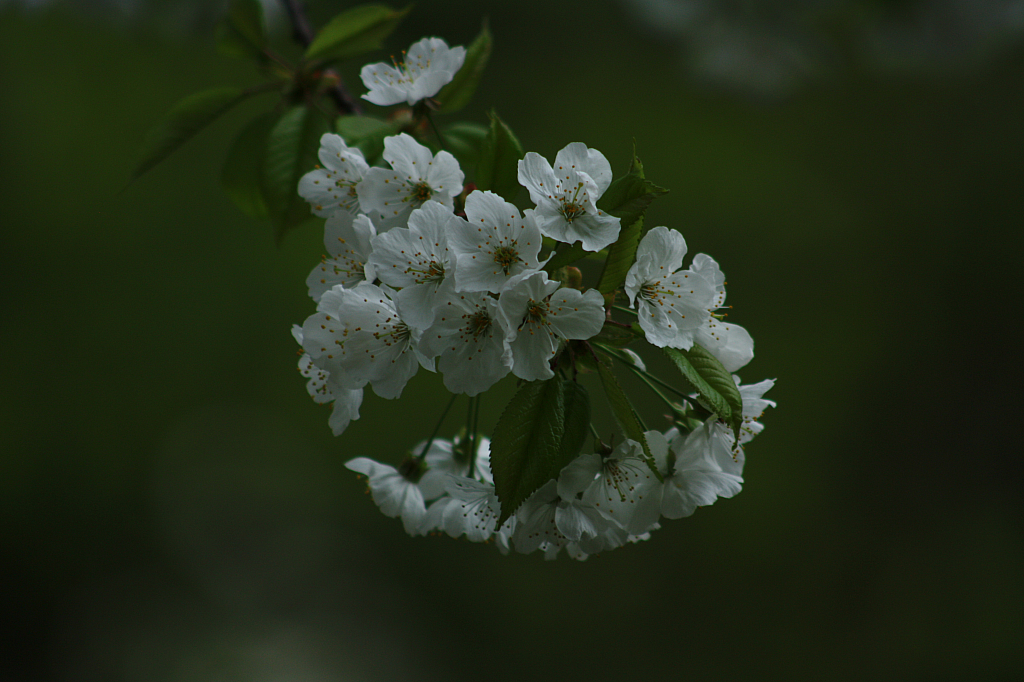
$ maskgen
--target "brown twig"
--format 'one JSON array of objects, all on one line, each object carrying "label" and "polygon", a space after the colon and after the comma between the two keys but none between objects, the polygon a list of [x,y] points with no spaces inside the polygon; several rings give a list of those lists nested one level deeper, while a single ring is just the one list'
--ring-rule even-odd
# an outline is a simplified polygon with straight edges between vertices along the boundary
[{"label": "brown twig", "polygon": [[[306,49],[315,39],[315,34],[306,16],[304,6],[297,0],[280,0],[288,16],[293,28],[293,38]],[[327,92],[341,114],[354,115],[363,115],[363,110],[359,103],[347,90],[340,75],[333,69],[326,69],[323,77],[334,80],[334,84]]]}]

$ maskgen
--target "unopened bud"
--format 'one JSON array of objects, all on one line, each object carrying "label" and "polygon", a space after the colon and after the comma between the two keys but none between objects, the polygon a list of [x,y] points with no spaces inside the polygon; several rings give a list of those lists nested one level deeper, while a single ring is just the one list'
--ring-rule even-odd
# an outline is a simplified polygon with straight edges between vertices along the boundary
[{"label": "unopened bud", "polygon": [[559,282],[562,287],[576,289],[582,291],[583,287],[583,280],[581,271],[577,268],[573,266],[566,266],[555,270],[552,274],[552,278]]}]

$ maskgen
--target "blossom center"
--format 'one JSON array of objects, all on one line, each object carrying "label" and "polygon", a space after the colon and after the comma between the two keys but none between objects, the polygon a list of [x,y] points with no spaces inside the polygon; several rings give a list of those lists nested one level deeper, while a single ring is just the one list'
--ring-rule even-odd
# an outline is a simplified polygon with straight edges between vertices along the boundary
[{"label": "blossom center", "polygon": [[658,282],[648,282],[641,286],[639,293],[640,298],[652,301],[657,302],[660,293],[657,287]]},{"label": "blossom center", "polygon": [[633,486],[628,483],[626,474],[619,466],[618,460],[606,460],[604,464],[605,481],[606,485],[614,489],[618,494],[622,502],[626,501],[627,497],[624,491],[624,488],[632,492]]},{"label": "blossom center", "polygon": [[585,202],[580,198],[581,192],[586,199],[583,182],[579,182],[571,198],[567,194],[561,198],[562,205],[559,212],[567,222],[571,223],[575,219],[585,214],[586,212]]},{"label": "blossom center", "polygon": [[427,467],[424,462],[414,457],[408,457],[398,466],[398,471],[401,476],[410,482],[417,483],[426,471]]},{"label": "blossom center", "polygon": [[400,73],[398,81],[401,83],[406,82],[412,85],[413,81],[413,77],[404,61],[396,61],[395,57],[391,56],[393,67]]},{"label": "blossom center", "polygon": [[445,273],[444,265],[435,261],[431,261],[426,272],[423,282],[439,283],[444,279]]},{"label": "blossom center", "polygon": [[[365,263],[356,258],[346,256],[342,254],[331,260],[330,264],[333,270],[334,276],[347,275],[362,275],[364,271]],[[328,260],[327,256],[322,256],[322,263],[327,264]]]},{"label": "blossom center", "polygon": [[546,314],[550,308],[545,301],[535,301],[530,299],[527,306],[527,321],[542,323],[546,322]]},{"label": "blossom center", "polygon": [[567,222],[571,222],[578,217],[586,213],[585,207],[575,202],[564,202],[559,212]]},{"label": "blossom center", "polygon": [[340,179],[335,181],[336,186],[340,189],[344,190],[346,194],[346,198],[339,201],[340,206],[351,209],[357,205],[358,198],[356,190],[356,182]]},{"label": "blossom center", "polygon": [[470,316],[468,325],[468,329],[475,339],[489,330],[492,324],[492,320],[486,311],[480,310]]},{"label": "blossom center", "polygon": [[373,333],[375,339],[379,340],[383,340],[386,346],[390,346],[395,343],[401,343],[406,341],[410,338],[411,334],[409,327],[404,322],[398,322],[391,327],[390,331]]},{"label": "blossom center", "polygon": [[412,187],[411,198],[412,203],[415,208],[418,208],[431,198],[434,190],[425,182],[419,182]]},{"label": "blossom center", "polygon": [[511,246],[500,245],[496,247],[493,252],[494,261],[501,267],[505,275],[508,275],[513,265],[521,260],[516,249]]}]

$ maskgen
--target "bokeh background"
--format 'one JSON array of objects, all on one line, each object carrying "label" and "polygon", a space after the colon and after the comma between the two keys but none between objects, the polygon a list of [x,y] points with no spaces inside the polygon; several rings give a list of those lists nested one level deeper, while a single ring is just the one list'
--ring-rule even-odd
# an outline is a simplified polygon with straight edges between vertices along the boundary
[{"label": "bokeh background", "polygon": [[[691,249],[715,255],[728,275],[731,316],[757,339],[757,358],[741,373],[747,382],[778,378],[765,433],[749,447],[744,492],[664,527],[652,540],[579,563],[516,555],[448,538],[408,538],[397,520],[382,517],[343,461],[362,454],[393,462],[429,431],[440,410],[437,377],[419,374],[398,404],[367,395],[362,419],[336,439],[299,378],[289,326],[313,311],[302,282],[323,249],[316,229],[297,230],[275,246],[270,229],[241,215],[219,189],[220,162],[236,130],[266,102],[233,111],[145,177],[126,185],[146,129],[175,102],[196,89],[257,81],[254,70],[215,52],[211,28],[222,2],[0,2],[0,274],[4,332],[0,337],[0,529],[4,559],[0,679],[18,681],[683,679],[998,680],[1024,677],[1024,514],[1020,444],[1020,267],[1024,221],[1024,3],[1003,0],[701,2],[686,0],[523,2],[421,2],[389,44],[395,52],[425,34],[467,44],[488,15],[496,44],[488,74],[465,118],[480,121],[493,105],[529,148],[548,156],[575,139],[604,151],[617,172],[625,171],[634,137],[650,178],[672,191],[652,208],[652,221],[682,230]],[[313,23],[321,23],[347,3],[309,2]],[[488,429],[503,406],[497,396],[482,404]],[[640,406],[656,422],[657,404]]]}]

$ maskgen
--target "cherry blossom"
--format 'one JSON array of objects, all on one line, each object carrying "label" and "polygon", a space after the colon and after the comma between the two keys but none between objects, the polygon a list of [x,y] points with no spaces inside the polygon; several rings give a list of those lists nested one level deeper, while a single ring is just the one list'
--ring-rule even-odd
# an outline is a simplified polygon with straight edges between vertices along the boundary
[{"label": "cherry blossom", "polygon": [[464,62],[466,51],[463,46],[449,47],[443,39],[431,37],[415,42],[404,55],[404,61],[390,64],[384,62],[365,65],[361,70],[360,77],[369,92],[361,96],[376,105],[387,106],[406,101],[410,106],[421,100],[436,95],[442,87],[451,81]]}]

